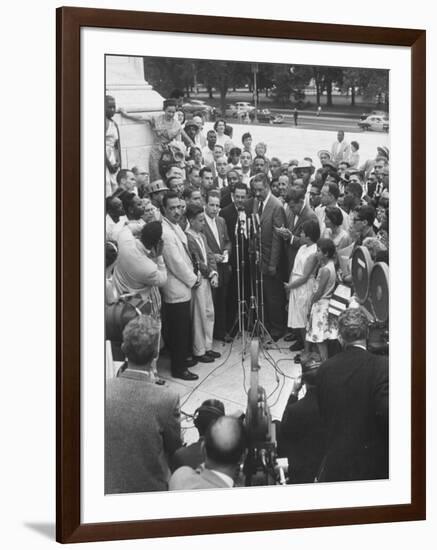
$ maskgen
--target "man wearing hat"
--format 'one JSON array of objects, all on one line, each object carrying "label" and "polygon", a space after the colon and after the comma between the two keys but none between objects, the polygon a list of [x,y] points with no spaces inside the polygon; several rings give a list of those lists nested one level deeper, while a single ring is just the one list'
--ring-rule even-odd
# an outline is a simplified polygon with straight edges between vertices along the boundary
[{"label": "man wearing hat", "polygon": [[163,203],[163,199],[168,191],[167,187],[162,180],[156,180],[145,185],[145,189],[153,205],[156,209],[155,216],[157,220],[161,220],[162,207]]},{"label": "man wearing hat", "polygon": [[[308,354],[304,353],[301,357],[302,375],[294,380],[289,398],[282,417],[278,437],[279,455],[288,457],[290,484],[313,483],[318,473],[325,446],[324,440],[325,434],[318,407],[316,388],[316,377],[321,357],[313,353]],[[299,399],[299,394],[303,385],[305,389],[305,395]]]},{"label": "man wearing hat", "polygon": [[[187,136],[190,138],[191,142],[197,143],[196,142],[196,137],[200,130],[198,123],[198,122],[193,119],[191,119],[185,123],[184,130]],[[191,145],[188,141],[185,144],[187,147]]]},{"label": "man wearing hat", "polygon": [[388,357],[384,356],[377,356],[367,352],[368,319],[363,309],[359,307],[346,309],[340,316],[338,321],[339,339],[343,347],[343,351],[324,362],[319,368],[316,379],[317,392],[320,415],[326,430],[326,444],[325,453],[318,478],[319,481],[344,481],[382,479],[388,478],[389,386]]},{"label": "man wearing hat", "polygon": [[306,158],[298,163],[298,165],[294,167],[294,173],[297,179],[301,179],[303,183],[303,186],[307,189],[311,181],[312,176],[315,172],[315,168],[311,161]]},{"label": "man wearing hat", "polygon": [[203,132],[204,122],[202,116],[198,115],[194,115],[192,121],[197,124],[198,130],[194,141],[196,146],[200,148],[201,150],[206,146],[207,142],[205,135]]}]

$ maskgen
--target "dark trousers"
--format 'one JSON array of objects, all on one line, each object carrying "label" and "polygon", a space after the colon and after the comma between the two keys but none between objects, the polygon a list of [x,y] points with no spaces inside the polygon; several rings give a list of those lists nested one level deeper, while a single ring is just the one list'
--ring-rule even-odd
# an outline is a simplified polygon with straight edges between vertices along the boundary
[{"label": "dark trousers", "polygon": [[285,331],[285,293],[282,281],[278,275],[274,276],[267,275],[263,275],[263,280],[264,314],[265,326],[273,338],[281,337]]},{"label": "dark trousers", "polygon": [[185,362],[187,358],[191,353],[191,301],[179,303],[164,303],[165,314],[164,319],[166,326],[165,332],[167,345],[170,351],[171,365],[171,371],[173,375],[181,372],[186,369]]}]

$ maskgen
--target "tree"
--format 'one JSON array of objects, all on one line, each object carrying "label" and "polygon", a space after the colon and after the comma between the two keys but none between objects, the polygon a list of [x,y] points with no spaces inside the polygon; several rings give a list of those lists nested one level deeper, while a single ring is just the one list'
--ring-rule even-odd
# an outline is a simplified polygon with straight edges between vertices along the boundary
[{"label": "tree", "polygon": [[215,88],[220,94],[220,100],[222,113],[224,114],[226,109],[226,96],[229,89],[246,83],[250,69],[250,64],[241,62],[227,61],[209,61],[199,60],[196,62],[198,79],[207,87],[211,94],[212,88]]},{"label": "tree", "polygon": [[174,89],[183,89],[188,97],[190,90],[194,83],[195,60],[170,58],[152,57],[144,57],[143,60],[145,76],[148,81],[159,93],[165,97],[169,97]]},{"label": "tree", "polygon": [[273,76],[274,86],[273,94],[280,103],[287,104],[292,96],[296,102],[304,97],[304,89],[311,79],[311,70],[308,66],[300,65],[293,65],[275,64],[273,67]]},{"label": "tree", "polygon": [[388,71],[378,69],[356,68],[343,68],[343,82],[342,86],[345,91],[351,90],[351,105],[355,105],[355,90],[359,89],[365,99],[372,102],[381,103],[385,102],[388,107]]}]

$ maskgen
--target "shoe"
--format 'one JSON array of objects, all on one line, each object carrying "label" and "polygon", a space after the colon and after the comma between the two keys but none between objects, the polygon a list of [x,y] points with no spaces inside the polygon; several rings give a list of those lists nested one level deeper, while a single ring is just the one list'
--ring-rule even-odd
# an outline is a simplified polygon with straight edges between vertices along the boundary
[{"label": "shoe", "polygon": [[289,347],[289,350],[294,352],[295,351],[301,351],[304,347],[300,340],[297,340],[296,342]]},{"label": "shoe", "polygon": [[155,379],[154,383],[158,385],[165,385],[165,383],[166,383],[164,379],[159,378],[155,378]]},{"label": "shoe", "polygon": [[284,338],[284,341],[287,342],[291,342],[296,340],[297,338],[293,332],[289,332]]},{"label": "shoe", "polygon": [[215,359],[220,358],[221,356],[221,354],[212,350],[209,350],[204,354]]},{"label": "shoe", "polygon": [[198,361],[196,359],[192,358],[190,359],[186,359],[184,363],[185,368],[189,368],[194,366],[197,365]]},{"label": "shoe", "polygon": [[276,342],[283,337],[283,333],[276,333],[271,335],[273,342]]},{"label": "shoe", "polygon": [[177,373],[173,373],[171,377],[189,381],[193,381],[198,379],[200,377],[196,374],[191,372],[187,369],[184,370]]},{"label": "shoe", "polygon": [[214,361],[214,358],[210,356],[205,353],[204,355],[200,356],[193,356],[193,359],[197,360],[197,362],[206,363],[210,363]]}]

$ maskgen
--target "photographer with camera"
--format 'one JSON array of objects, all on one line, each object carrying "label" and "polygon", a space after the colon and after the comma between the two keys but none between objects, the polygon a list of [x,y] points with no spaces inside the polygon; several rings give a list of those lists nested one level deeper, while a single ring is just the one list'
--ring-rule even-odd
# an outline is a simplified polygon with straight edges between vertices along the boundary
[{"label": "photographer with camera", "polygon": [[235,480],[240,469],[240,465],[247,446],[245,431],[241,420],[228,416],[221,416],[209,426],[204,439],[205,463],[202,467],[194,469],[188,466],[183,466],[175,471],[170,479],[169,490],[208,489],[217,488],[229,488],[234,487]]},{"label": "photographer with camera", "polygon": [[225,410],[224,405],[221,401],[214,399],[209,399],[204,401],[200,407],[198,407],[194,413],[194,425],[198,431],[199,435],[199,439],[190,445],[179,448],[176,452],[173,458],[173,470],[183,466],[188,466],[195,469],[201,466],[205,461],[204,444],[205,435],[208,427],[220,417],[225,415]]},{"label": "photographer with camera", "polygon": [[[306,483],[313,483],[317,475],[324,451],[324,440],[325,434],[318,407],[316,389],[316,377],[320,361],[318,354],[312,353],[303,353],[301,359],[302,375],[294,380],[291,392],[281,420],[278,441],[278,455],[287,457],[288,461],[289,483],[293,484]],[[303,387],[305,391],[304,397],[299,398]]]}]

